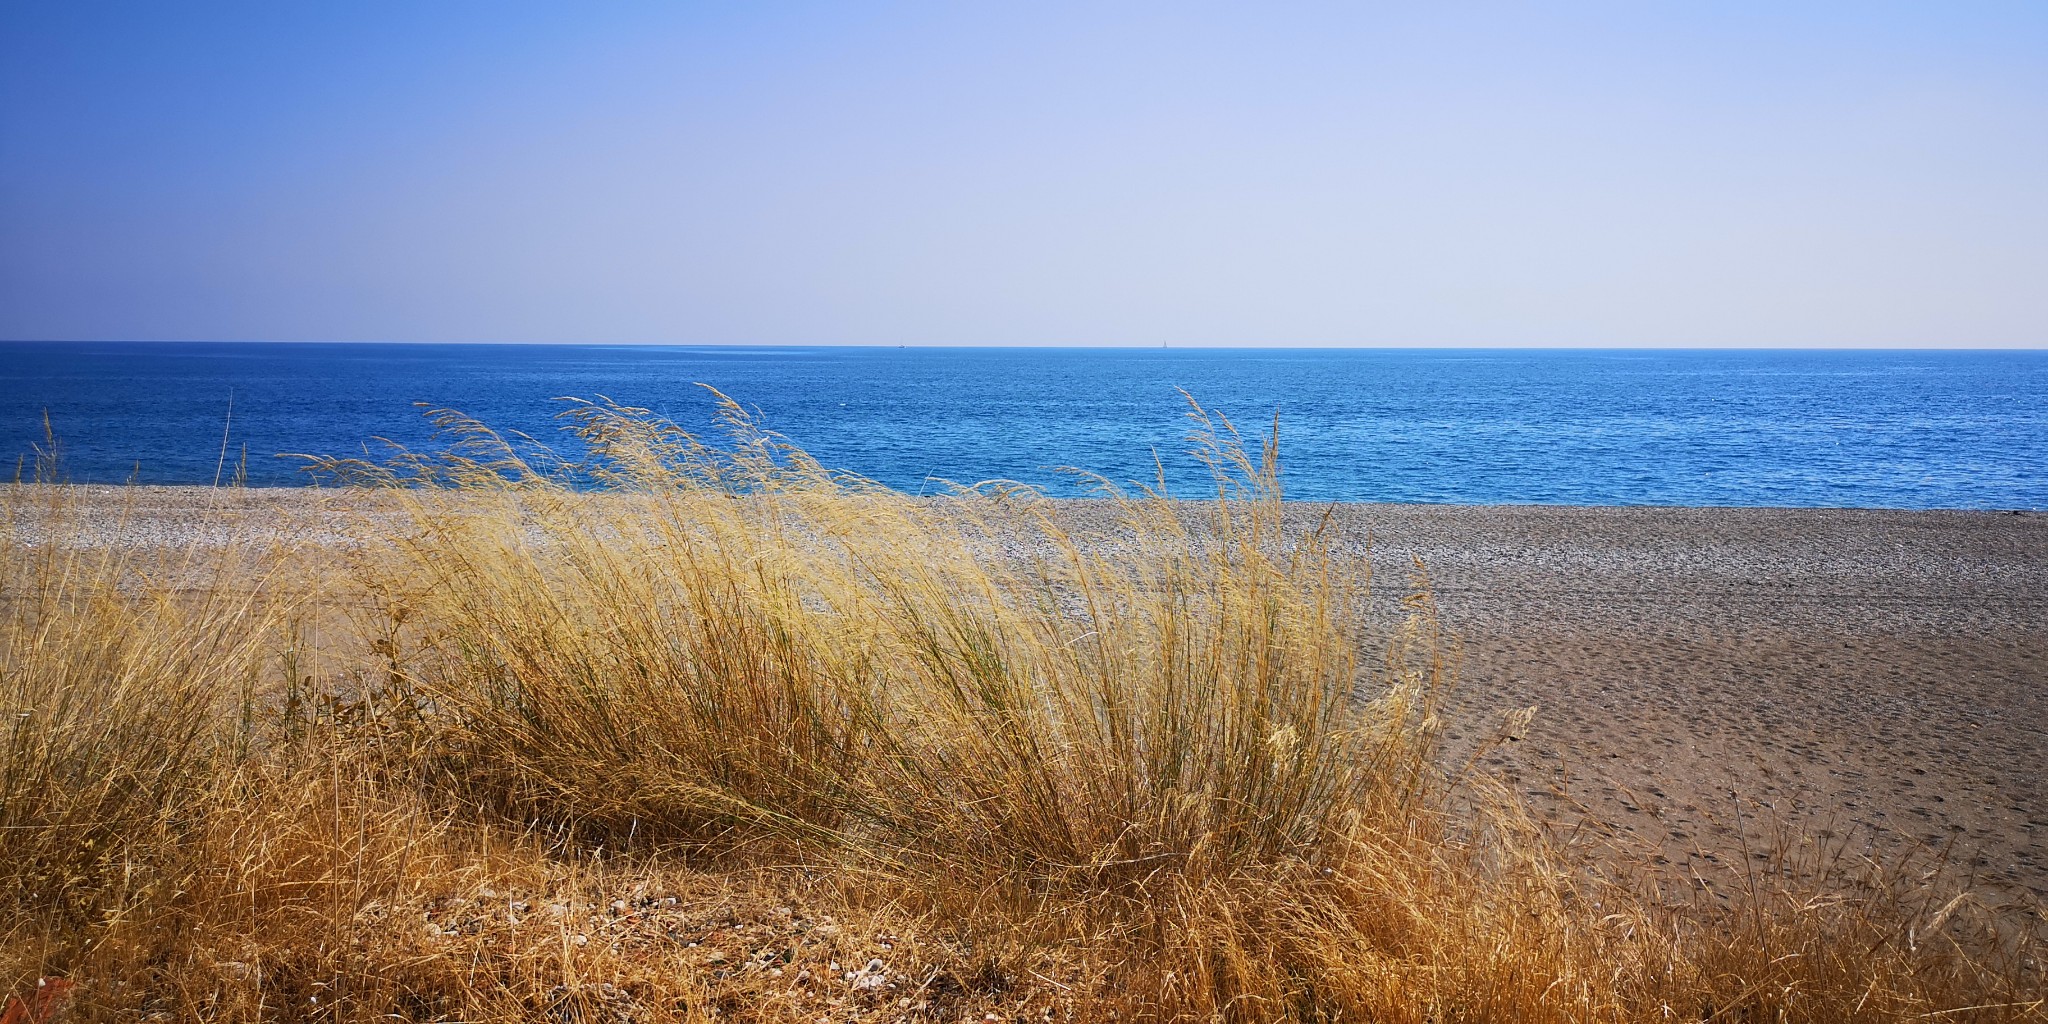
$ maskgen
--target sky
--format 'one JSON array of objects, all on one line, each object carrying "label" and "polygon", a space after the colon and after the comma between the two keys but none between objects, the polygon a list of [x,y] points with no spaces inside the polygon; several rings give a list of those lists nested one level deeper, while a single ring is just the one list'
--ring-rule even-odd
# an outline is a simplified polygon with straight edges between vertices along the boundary
[{"label": "sky", "polygon": [[372,3],[0,3],[0,339],[958,345],[2048,347],[2048,3],[1154,3]]}]

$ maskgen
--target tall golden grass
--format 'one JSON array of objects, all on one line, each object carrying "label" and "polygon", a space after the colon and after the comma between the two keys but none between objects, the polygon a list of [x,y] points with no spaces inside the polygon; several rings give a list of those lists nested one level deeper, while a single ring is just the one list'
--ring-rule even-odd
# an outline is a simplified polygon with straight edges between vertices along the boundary
[{"label": "tall golden grass", "polygon": [[[19,492],[7,513],[8,528],[0,540],[0,705],[6,713],[0,750],[0,848],[8,865],[0,875],[0,901],[38,913],[84,912],[109,889],[148,884],[148,850],[178,842],[200,823],[196,796],[205,792],[224,753],[244,745],[239,729],[273,647],[255,580],[222,580],[187,558],[141,559],[115,549],[82,549],[62,543],[63,497],[60,493]],[[39,510],[36,540],[16,523],[37,499],[53,503]]]},{"label": "tall golden grass", "polygon": [[1419,574],[1402,622],[1367,619],[1364,565],[1346,564],[1324,530],[1287,525],[1273,445],[1251,451],[1228,422],[1195,409],[1194,450],[1215,472],[1213,502],[1110,487],[1081,510],[1016,486],[984,485],[919,499],[830,471],[724,402],[725,438],[713,444],[639,410],[600,401],[572,407],[575,459],[445,412],[446,447],[378,462],[318,461],[360,515],[337,544],[239,543],[154,556],[75,542],[63,489],[16,488],[0,565],[0,885],[14,911],[0,933],[0,983],[21,994],[43,975],[72,979],[81,1019],[356,1020],[1041,1019],[1475,1021],[2041,1020],[2042,982],[2031,937],[1935,880],[1878,873],[1747,876],[1730,900],[1664,897],[1651,880],[1562,849],[1502,785],[1444,768],[1437,744],[1453,662]]}]

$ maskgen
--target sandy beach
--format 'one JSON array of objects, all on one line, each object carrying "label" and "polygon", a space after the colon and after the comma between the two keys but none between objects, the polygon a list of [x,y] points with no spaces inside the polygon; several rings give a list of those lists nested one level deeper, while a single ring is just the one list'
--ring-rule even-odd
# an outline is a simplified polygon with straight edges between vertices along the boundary
[{"label": "sandy beach", "polygon": [[[1461,638],[1462,664],[1452,717],[1450,757],[1459,758],[1509,710],[1538,708],[1525,736],[1484,756],[1480,766],[1502,773],[1565,823],[1582,813],[1638,839],[1677,874],[1712,873],[1768,846],[1775,831],[1843,838],[1852,854],[1943,847],[1983,891],[2029,906],[2048,899],[2048,525],[2042,513],[1931,511],[1348,505],[1334,509],[1340,544],[1373,565],[1376,598],[1388,604],[1403,591],[1413,555],[1427,564],[1445,623]],[[172,546],[205,534],[208,510],[231,505],[246,522],[300,522],[317,501],[352,503],[334,491],[80,488],[87,499],[77,541]],[[1324,505],[1292,509],[1303,523],[1322,516]]]},{"label": "sandy beach", "polygon": [[1573,803],[1663,849],[1680,871],[1726,866],[1733,847],[1768,845],[1774,821],[1797,833],[1845,835],[1851,853],[1942,846],[1988,890],[2034,905],[2048,892],[2048,516],[1999,512],[1545,507],[1356,507],[1341,514],[1348,529],[1373,531],[1377,562],[1389,574],[1412,552],[1429,565],[1445,620],[1462,636],[1464,660],[1457,702],[1473,725],[1518,706],[1540,708],[1525,738],[1493,756],[1542,805],[1566,811]]}]

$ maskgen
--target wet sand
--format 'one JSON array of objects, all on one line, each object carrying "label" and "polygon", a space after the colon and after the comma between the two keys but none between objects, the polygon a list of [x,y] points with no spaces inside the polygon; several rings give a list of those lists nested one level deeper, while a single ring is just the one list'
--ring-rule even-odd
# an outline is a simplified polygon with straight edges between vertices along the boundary
[{"label": "wet sand", "polygon": [[[1462,640],[1462,670],[1452,718],[1453,757],[1489,733],[1503,712],[1534,705],[1539,711],[1523,738],[1482,756],[1481,767],[1502,773],[1563,822],[1582,812],[1640,839],[1679,874],[1730,869],[1776,829],[1845,836],[1850,849],[1895,857],[1913,847],[1952,845],[1953,861],[1993,896],[2029,906],[2048,899],[2048,515],[2037,513],[1859,510],[1394,506],[1354,505],[1335,509],[1340,546],[1372,564],[1381,602],[1400,595],[1413,555],[1427,562],[1443,618]],[[207,508],[223,500],[202,487],[88,490],[87,542],[173,544],[204,533]],[[245,491],[234,502],[252,522],[307,509],[314,491]],[[1321,505],[1290,509],[1302,523],[1321,516]],[[1085,522],[1095,514],[1078,502],[1063,512]]]}]

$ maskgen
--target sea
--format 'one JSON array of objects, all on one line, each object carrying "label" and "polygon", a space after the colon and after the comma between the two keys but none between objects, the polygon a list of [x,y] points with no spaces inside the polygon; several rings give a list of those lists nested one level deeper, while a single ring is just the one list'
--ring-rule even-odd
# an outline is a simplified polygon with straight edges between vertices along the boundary
[{"label": "sea", "polygon": [[54,452],[54,474],[73,483],[217,484],[284,486],[311,484],[303,455],[385,457],[393,444],[428,451],[440,443],[424,411],[454,408],[504,433],[521,432],[574,453],[561,435],[564,398],[601,396],[648,410],[715,441],[714,387],[825,464],[909,492],[938,493],[950,484],[1009,479],[1071,497],[1093,493],[1089,473],[1123,485],[1154,483],[1163,468],[1170,492],[1191,497],[1214,493],[1205,468],[1189,456],[1192,402],[1231,422],[1254,447],[1276,430],[1285,496],[1300,500],[1410,503],[2048,509],[2048,351],[859,348],[123,342],[0,342],[0,450],[19,479],[34,475],[38,452]]}]

